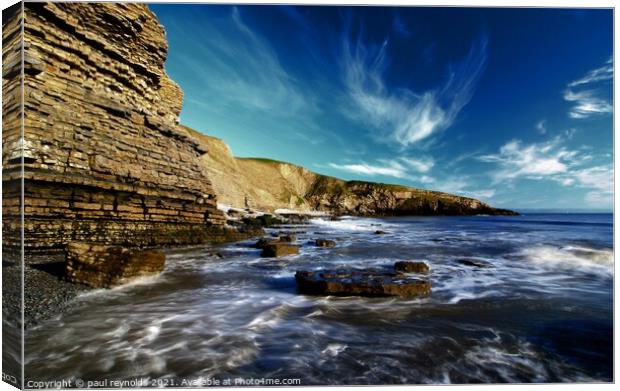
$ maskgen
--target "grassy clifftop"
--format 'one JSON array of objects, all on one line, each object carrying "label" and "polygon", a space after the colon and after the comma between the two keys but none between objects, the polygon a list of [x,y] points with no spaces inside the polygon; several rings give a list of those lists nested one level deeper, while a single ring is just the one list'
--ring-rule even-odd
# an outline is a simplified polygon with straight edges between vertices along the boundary
[{"label": "grassy clifftop", "polygon": [[250,207],[271,212],[277,209],[320,210],[338,214],[361,215],[461,215],[488,214],[514,214],[514,212],[494,208],[476,199],[398,185],[359,181],[347,181],[315,173],[297,165],[265,158],[239,158],[233,156],[228,146],[220,139],[202,134],[192,129],[184,127],[187,132],[201,143],[208,152],[200,158],[213,184],[219,202],[241,208]]}]

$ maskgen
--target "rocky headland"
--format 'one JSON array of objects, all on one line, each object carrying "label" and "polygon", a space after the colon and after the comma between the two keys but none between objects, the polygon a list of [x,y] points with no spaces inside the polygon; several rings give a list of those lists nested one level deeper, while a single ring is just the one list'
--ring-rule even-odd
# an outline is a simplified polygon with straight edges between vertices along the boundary
[{"label": "rocky headland", "polygon": [[282,210],[296,210],[302,212],[321,211],[334,215],[366,216],[445,215],[516,215],[513,211],[494,208],[485,203],[475,199],[442,192],[412,188],[404,186],[360,181],[347,181],[319,174],[290,163],[261,158],[236,158],[223,140],[203,134],[187,127],[183,127],[189,136],[193,136],[209,153],[201,156],[200,161],[212,180],[214,190],[220,203],[226,204],[238,209],[248,208],[271,212]]}]

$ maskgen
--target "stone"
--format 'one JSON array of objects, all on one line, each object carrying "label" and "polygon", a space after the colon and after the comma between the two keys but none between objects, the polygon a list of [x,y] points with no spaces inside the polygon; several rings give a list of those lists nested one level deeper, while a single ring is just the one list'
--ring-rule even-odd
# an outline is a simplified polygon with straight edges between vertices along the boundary
[{"label": "stone", "polygon": [[280,235],[279,237],[279,241],[284,242],[295,242],[297,239],[296,235],[292,234],[286,234],[284,235]]},{"label": "stone", "polygon": [[294,245],[289,244],[280,242],[276,242],[274,243],[270,243],[264,246],[260,256],[265,257],[281,257],[291,255],[299,255],[299,247]]},{"label": "stone", "polygon": [[394,268],[396,272],[413,273],[426,273],[430,271],[429,266],[425,262],[419,261],[399,261],[394,264]]},{"label": "stone", "polygon": [[[207,172],[199,159],[206,151],[198,140],[176,124],[183,103],[183,92],[167,75],[164,68],[168,47],[163,27],[145,3],[24,3],[23,35],[18,21],[5,21],[3,31],[3,199],[19,199],[24,192],[24,244],[26,252],[60,249],[73,241],[125,246],[147,246],[192,244],[226,236],[216,232],[224,229],[225,217],[217,208],[217,199]],[[3,221],[16,223],[3,224],[4,246],[20,248],[21,234],[18,225],[22,210],[18,206],[3,208]],[[20,42],[24,42],[23,110],[19,105],[21,98],[19,67],[16,73],[11,64],[20,58]],[[139,21],[140,29],[132,28]],[[19,118],[25,119],[23,129]]]},{"label": "stone", "polygon": [[252,246],[255,248],[262,249],[269,244],[276,243],[280,242],[279,241],[276,237],[276,239],[265,238],[261,238]]},{"label": "stone", "polygon": [[334,247],[336,246],[336,242],[334,240],[320,239],[316,239],[315,244],[318,247]]},{"label": "stone", "polygon": [[73,242],[66,247],[66,279],[72,282],[86,285],[96,288],[107,288],[123,284],[139,277],[158,275],[163,270],[165,265],[165,253],[153,250],[145,250],[129,249],[119,246],[105,246],[91,243]]},{"label": "stone", "polygon": [[405,276],[401,274],[389,271],[370,269],[338,269],[334,270],[304,271],[296,271],[295,278],[300,293],[316,295],[357,296],[377,296],[420,297],[429,296],[431,289],[431,285],[429,281]]},{"label": "stone", "polygon": [[457,259],[456,261],[461,264],[466,266],[480,268],[489,268],[494,266],[491,263],[484,261],[473,259]]}]

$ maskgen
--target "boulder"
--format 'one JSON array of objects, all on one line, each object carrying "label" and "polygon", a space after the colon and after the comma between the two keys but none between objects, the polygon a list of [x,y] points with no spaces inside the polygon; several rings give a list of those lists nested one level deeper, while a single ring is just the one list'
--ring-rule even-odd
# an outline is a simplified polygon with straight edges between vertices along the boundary
[{"label": "boulder", "polygon": [[298,271],[295,275],[298,288],[301,293],[316,295],[359,296],[377,296],[422,297],[430,294],[431,286],[429,281],[408,277],[402,274],[390,271],[370,269],[337,269],[335,270],[303,271]]},{"label": "boulder", "polygon": [[96,288],[107,288],[120,285],[138,277],[155,275],[163,271],[165,263],[165,254],[159,251],[149,250],[128,249],[120,246],[108,246],[79,242],[69,243],[66,249],[66,277],[68,281],[84,284]]},{"label": "boulder", "polygon": [[394,264],[394,268],[396,272],[413,273],[427,273],[430,269],[428,265],[424,262],[420,261],[399,261]]},{"label": "boulder", "polygon": [[291,244],[280,242],[273,242],[266,245],[262,248],[261,257],[280,257],[290,255],[295,255],[299,254],[299,247]]},{"label": "boulder", "polygon": [[316,239],[315,244],[318,247],[334,247],[336,246],[336,242],[334,240],[320,239]]}]

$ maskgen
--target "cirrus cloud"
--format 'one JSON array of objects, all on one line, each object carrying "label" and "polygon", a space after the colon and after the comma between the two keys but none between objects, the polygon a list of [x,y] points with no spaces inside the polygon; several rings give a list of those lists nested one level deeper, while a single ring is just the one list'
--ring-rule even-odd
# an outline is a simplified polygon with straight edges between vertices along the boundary
[{"label": "cirrus cloud", "polygon": [[353,43],[347,33],[343,39],[341,68],[348,101],[354,107],[347,113],[351,118],[370,124],[380,132],[381,137],[385,137],[403,147],[409,147],[451,126],[459,113],[471,99],[476,85],[486,65],[487,49],[487,41],[486,37],[480,39],[472,45],[468,55],[461,63],[454,66],[443,84],[434,89],[419,92],[403,87],[388,87],[386,80],[389,59],[387,53],[389,42],[386,38],[381,45],[366,45],[359,36]]},{"label": "cirrus cloud", "polygon": [[574,104],[569,111],[569,117],[576,119],[582,119],[597,115],[608,114],[613,111],[613,106],[606,98],[602,96],[605,92],[603,88],[606,85],[613,79],[613,61],[611,57],[603,66],[590,71],[583,77],[569,83],[563,94],[565,100]]}]

